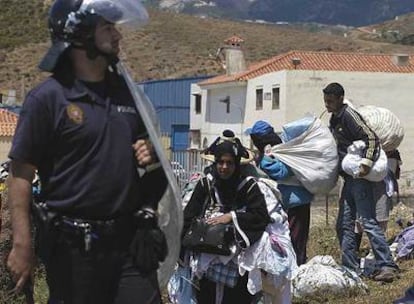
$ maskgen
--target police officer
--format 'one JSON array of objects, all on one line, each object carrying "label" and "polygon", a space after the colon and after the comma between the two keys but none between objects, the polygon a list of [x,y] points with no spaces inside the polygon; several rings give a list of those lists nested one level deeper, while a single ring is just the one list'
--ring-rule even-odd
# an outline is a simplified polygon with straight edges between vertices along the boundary
[{"label": "police officer", "polygon": [[[138,0],[56,0],[49,13],[49,27],[53,44],[38,67],[53,74],[29,93],[25,100],[9,155],[12,161],[9,182],[9,201],[11,208],[13,235],[13,246],[8,259],[8,266],[18,291],[23,289],[33,270],[34,252],[31,242],[31,215],[36,221],[36,251],[45,265],[49,292],[49,303],[161,303],[156,270],[167,253],[165,238],[157,224],[156,212],[158,203],[167,186],[167,180],[147,135],[147,128],[135,108],[133,99],[122,76],[116,71],[121,35],[114,25],[127,22],[144,23],[149,16]],[[31,209],[31,182],[37,169],[41,182],[41,192],[38,200]]]}]

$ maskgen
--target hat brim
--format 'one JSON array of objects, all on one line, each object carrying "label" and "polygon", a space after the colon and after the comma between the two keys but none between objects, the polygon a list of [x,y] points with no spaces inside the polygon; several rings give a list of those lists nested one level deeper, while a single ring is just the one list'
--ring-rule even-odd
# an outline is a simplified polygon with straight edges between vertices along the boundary
[{"label": "hat brim", "polygon": [[59,58],[62,54],[70,45],[70,43],[61,41],[55,41],[46,53],[40,62],[38,67],[42,70],[48,72],[52,72],[54,69],[59,59]]},{"label": "hat brim", "polygon": [[[247,150],[249,157],[247,158],[242,157],[240,163],[243,165],[251,163],[254,159],[255,155],[253,151]],[[200,157],[205,160],[212,162],[216,161],[215,160],[215,158],[213,154],[207,154],[201,153]]]},{"label": "hat brim", "polygon": [[252,129],[254,128],[251,127],[249,128],[247,128],[244,132],[244,134],[249,135],[253,134],[252,133]]}]

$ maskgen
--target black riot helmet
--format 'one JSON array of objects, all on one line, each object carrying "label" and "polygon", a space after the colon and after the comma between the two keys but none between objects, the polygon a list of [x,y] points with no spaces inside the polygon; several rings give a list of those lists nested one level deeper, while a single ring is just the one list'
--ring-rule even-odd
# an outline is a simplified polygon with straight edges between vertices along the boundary
[{"label": "black riot helmet", "polygon": [[131,26],[141,26],[148,21],[148,13],[139,0],[55,0],[49,12],[48,24],[51,37],[52,45],[40,63],[39,68],[45,71],[52,72],[63,52],[71,46],[85,49],[89,55],[93,57],[96,52],[96,48],[94,44],[94,32],[98,19],[102,18],[109,22],[116,24],[127,24]]}]

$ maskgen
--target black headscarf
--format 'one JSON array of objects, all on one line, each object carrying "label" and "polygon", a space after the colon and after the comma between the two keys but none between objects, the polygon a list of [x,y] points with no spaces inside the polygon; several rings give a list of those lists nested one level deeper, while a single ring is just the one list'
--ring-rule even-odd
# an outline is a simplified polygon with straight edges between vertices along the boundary
[{"label": "black headscarf", "polygon": [[[232,204],[235,197],[235,193],[237,192],[237,188],[241,180],[240,171],[240,162],[242,157],[249,158],[249,154],[246,148],[242,145],[240,141],[231,130],[224,130],[221,137],[219,137],[203,152],[206,154],[213,154],[215,161],[211,167],[211,173],[214,178],[214,185],[217,189],[223,204]],[[232,176],[227,179],[221,179],[217,171],[217,163],[225,153],[233,156],[235,160],[235,170]]]}]

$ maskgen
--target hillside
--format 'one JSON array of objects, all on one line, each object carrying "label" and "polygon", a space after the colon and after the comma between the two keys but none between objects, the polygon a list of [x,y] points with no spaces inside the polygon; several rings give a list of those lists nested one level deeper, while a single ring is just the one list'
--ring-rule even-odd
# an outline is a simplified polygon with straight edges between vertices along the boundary
[{"label": "hillside", "polygon": [[[150,23],[141,30],[124,32],[122,57],[131,69],[134,78],[138,81],[189,76],[218,74],[223,72],[220,65],[216,61],[214,57],[218,48],[223,45],[223,40],[234,34],[241,36],[245,41],[244,48],[248,63],[268,58],[293,49],[392,53],[397,52],[403,52],[414,53],[414,46],[392,44],[379,41],[368,41],[362,40],[357,37],[347,38],[331,34],[312,32],[273,25],[264,25],[207,18],[199,18],[188,15],[150,10]],[[48,43],[44,32],[35,26],[25,28],[25,35],[30,43],[16,43],[15,48],[0,49],[0,90],[16,89],[18,100],[31,87],[47,76],[47,74],[38,72],[37,65],[40,59],[47,49]],[[0,40],[8,35],[4,34]]]},{"label": "hillside", "polygon": [[199,15],[210,16],[243,20],[263,20],[267,22],[281,22],[298,23],[309,22],[336,25],[334,24],[340,24],[350,26],[364,26],[370,24],[382,22],[392,19],[397,16],[409,13],[414,11],[414,1],[384,0],[366,0],[362,1],[348,0],[211,0],[207,1],[195,0],[144,0],[147,4],[164,9]]},{"label": "hillside", "polygon": [[355,39],[363,39],[368,41],[379,42],[387,42],[399,44],[410,45],[414,45],[414,13],[399,16],[393,19],[379,24],[375,24],[356,29],[352,31],[352,37]]}]

